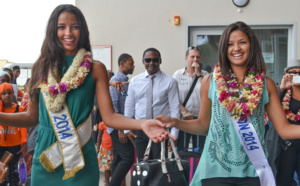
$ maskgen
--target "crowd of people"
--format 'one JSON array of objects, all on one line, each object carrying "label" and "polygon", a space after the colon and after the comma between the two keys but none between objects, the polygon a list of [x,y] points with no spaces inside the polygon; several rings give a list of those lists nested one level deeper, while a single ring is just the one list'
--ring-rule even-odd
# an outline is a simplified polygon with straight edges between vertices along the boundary
[{"label": "crowd of people", "polygon": [[[235,22],[226,27],[221,37],[216,65],[212,73],[202,70],[200,63],[201,53],[198,47],[189,47],[185,55],[186,66],[176,71],[173,77],[161,71],[162,55],[158,49],[151,47],[144,50],[141,63],[145,66],[145,71],[133,77],[129,83],[129,75],[133,73],[135,66],[134,58],[130,54],[124,53],[119,56],[118,61],[119,70],[111,77],[103,64],[92,59],[88,27],[82,12],[74,5],[59,5],[52,13],[49,19],[39,58],[33,65],[31,78],[24,87],[24,93],[18,89],[16,80],[20,73],[20,68],[4,69],[0,74],[0,156],[7,150],[14,155],[9,164],[9,174],[4,185],[8,182],[13,186],[19,183],[16,166],[21,155],[27,160],[27,168],[33,168],[27,171],[31,185],[84,185],[99,186],[99,169],[103,169],[105,173],[104,185],[115,186],[126,185],[125,178],[135,161],[142,161],[149,141],[153,141],[148,159],[160,159],[161,144],[157,142],[164,142],[166,151],[172,147],[167,138],[172,137],[177,143],[178,150],[187,150],[191,142],[193,151],[202,154],[196,172],[193,172],[192,186],[275,185],[292,185],[294,174],[299,174],[299,146],[300,130],[299,91],[300,83],[293,83],[293,76],[300,75],[300,60],[294,60],[289,62],[280,86],[281,95],[279,100],[277,89],[272,79],[266,76],[266,67],[258,40],[250,27],[242,22]],[[278,152],[272,159],[265,138],[274,138],[277,134],[278,144],[270,147]],[[272,125],[266,134],[266,123]]]},{"label": "crowd of people", "polygon": [[[13,156],[8,165],[8,173],[4,181],[0,185],[4,186],[8,184],[13,185],[18,185],[19,183],[18,164],[21,157],[25,159],[26,165],[26,177],[28,176],[28,180],[27,185],[30,185],[30,181],[32,161],[35,144],[35,138],[37,131],[38,126],[31,128],[26,129],[26,128],[15,127],[0,125],[0,157],[2,157],[6,151],[10,152]],[[17,87],[17,79],[20,74],[20,66],[13,66],[13,69],[8,68],[4,68],[0,73],[0,92],[1,98],[0,102],[1,112],[8,113],[12,113],[25,112],[28,108],[28,95],[27,86],[29,79],[26,80],[23,91]]]}]

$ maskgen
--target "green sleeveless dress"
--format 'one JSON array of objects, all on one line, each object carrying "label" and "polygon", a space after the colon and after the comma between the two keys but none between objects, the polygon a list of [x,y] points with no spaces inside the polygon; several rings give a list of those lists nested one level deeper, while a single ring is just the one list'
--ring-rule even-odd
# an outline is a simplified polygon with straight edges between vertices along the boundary
[{"label": "green sleeveless dress", "polygon": [[[85,185],[90,186],[99,186],[99,171],[97,158],[94,144],[91,138],[86,145],[82,148],[82,152],[84,157],[85,164],[84,168],[77,172],[75,176],[66,180],[62,179],[65,173],[62,165],[55,169],[55,172],[48,172],[43,166],[40,162],[39,158],[43,151],[49,147],[57,141],[56,137],[51,124],[41,92],[39,98],[39,121],[40,123],[38,131],[38,135],[36,139],[36,147],[34,151],[33,164],[32,168],[31,181],[32,186],[81,186]],[[78,126],[86,120],[92,111],[94,99],[94,86],[93,79],[91,73],[89,73],[86,78],[84,82],[78,89],[72,90],[67,93],[66,100],[67,105],[72,119],[76,128]],[[67,63],[67,69],[65,68],[62,69],[63,75],[72,63],[75,56],[64,56]]]},{"label": "green sleeveless dress", "polygon": [[[221,178],[236,177],[240,178],[249,177],[258,177],[255,169],[241,143],[235,130],[230,118],[231,116],[223,106],[219,103],[216,84],[212,73],[211,75],[209,93],[209,97],[212,101],[211,116],[210,124],[208,134],[205,143],[204,150],[190,186],[202,186],[201,180],[205,179],[212,178]],[[257,108],[250,117],[254,128],[258,136],[265,153],[267,154],[264,138],[265,131],[264,120],[264,107],[269,101],[266,79],[265,77],[262,96]]]}]

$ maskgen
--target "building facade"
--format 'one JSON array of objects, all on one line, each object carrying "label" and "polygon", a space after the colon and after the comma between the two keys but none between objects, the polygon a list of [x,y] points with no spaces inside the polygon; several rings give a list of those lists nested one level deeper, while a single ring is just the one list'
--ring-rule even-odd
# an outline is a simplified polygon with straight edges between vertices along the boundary
[{"label": "building facade", "polygon": [[[146,48],[153,47],[157,48],[162,53],[162,62],[161,67],[167,73],[171,75],[178,69],[183,67],[185,63],[184,58],[186,49],[190,46],[198,46],[201,50],[201,61],[203,68],[209,71],[218,60],[217,53],[220,35],[225,27],[229,24],[238,21],[243,21],[253,28],[261,45],[264,58],[267,65],[267,75],[271,77],[275,82],[279,86],[283,73],[283,70],[286,66],[289,59],[296,58],[300,58],[300,52],[296,47],[300,45],[299,30],[300,13],[298,9],[300,6],[300,0],[294,0],[285,1],[281,0],[249,0],[249,3],[244,7],[239,7],[235,6],[232,0],[151,0],[147,1],[143,0],[76,0],[75,5],[82,10],[87,20],[90,32],[91,45],[107,45],[111,46],[111,63],[106,66],[114,71],[118,68],[117,59],[121,53],[128,53],[132,54],[136,67],[134,75],[144,71],[142,60],[142,56],[143,52]],[[174,22],[174,16],[180,16],[180,24],[175,26]]]}]

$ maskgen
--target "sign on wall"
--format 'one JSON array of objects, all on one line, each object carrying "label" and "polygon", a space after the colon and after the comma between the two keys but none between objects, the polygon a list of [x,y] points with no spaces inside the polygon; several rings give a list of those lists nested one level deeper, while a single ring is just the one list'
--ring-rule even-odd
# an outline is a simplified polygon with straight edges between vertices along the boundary
[{"label": "sign on wall", "polygon": [[106,66],[107,70],[112,70],[112,46],[110,45],[92,45],[92,49],[93,59],[101,62]]}]

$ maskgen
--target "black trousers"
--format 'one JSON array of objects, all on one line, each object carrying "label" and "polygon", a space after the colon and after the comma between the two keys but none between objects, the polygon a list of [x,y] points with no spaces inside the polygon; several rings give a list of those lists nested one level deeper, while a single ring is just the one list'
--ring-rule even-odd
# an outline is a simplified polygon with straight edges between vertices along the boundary
[{"label": "black trousers", "polygon": [[[144,157],[144,154],[146,150],[149,140],[149,139],[146,134],[142,131],[136,131],[134,132],[137,136],[137,138],[135,140],[136,152],[138,160],[138,161],[142,161]],[[152,142],[151,148],[149,156],[149,159],[160,159],[161,157],[161,143],[156,143]],[[167,147],[168,141],[166,141],[165,144],[165,152],[166,152],[165,156],[167,157],[168,151],[167,152]]]},{"label": "black trousers", "polygon": [[293,184],[293,180],[295,171],[297,172],[299,179],[300,173],[300,139],[295,139],[297,140],[288,140],[292,143],[291,144],[286,150],[281,150],[278,170],[276,178],[278,186],[290,186]]},{"label": "black trousers", "polygon": [[[190,138],[192,138],[192,142],[193,148],[199,147],[199,153],[202,154],[206,137],[207,136],[203,136],[199,135],[199,139],[197,142],[197,135],[192,134],[188,133],[181,131],[180,129],[177,142],[177,151],[183,151],[187,148],[189,147]],[[197,117],[194,117],[194,119],[197,119]],[[185,140],[184,138],[184,133],[185,133]],[[184,142],[185,141],[185,144]]]},{"label": "black trousers", "polygon": [[[10,161],[8,165],[9,171],[8,176],[9,180],[8,181],[10,185],[11,186],[18,186],[19,181],[19,177],[17,165],[21,154],[17,154],[18,151],[20,151],[21,147],[19,144],[18,146],[6,147],[0,147],[0,158],[2,157],[5,151],[8,151],[13,154],[13,158]],[[7,184],[7,180],[1,184],[0,185],[1,186],[5,186]]]},{"label": "black trousers", "polygon": [[253,177],[239,178],[235,178],[232,177],[228,178],[214,178],[206,179],[202,180],[202,186],[260,186],[260,181],[258,177],[252,178]]},{"label": "black trousers", "polygon": [[113,131],[110,135],[112,140],[113,150],[112,172],[111,181],[109,182],[109,186],[120,186],[123,180],[126,176],[128,172],[133,164],[134,160],[134,147],[131,141],[129,139],[127,143],[121,143],[119,139],[118,132],[118,130],[113,130]]}]

